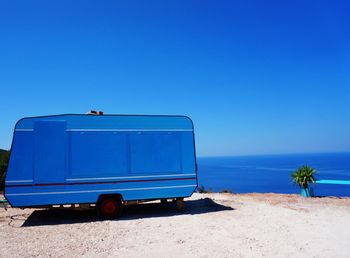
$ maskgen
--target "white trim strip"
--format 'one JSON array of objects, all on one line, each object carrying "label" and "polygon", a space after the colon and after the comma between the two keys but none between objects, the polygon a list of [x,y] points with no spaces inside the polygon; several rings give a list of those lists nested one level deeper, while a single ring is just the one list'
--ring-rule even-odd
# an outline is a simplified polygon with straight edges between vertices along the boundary
[{"label": "white trim strip", "polygon": [[[194,130],[192,129],[151,129],[97,129],[91,129],[85,128],[87,129],[66,129],[66,131],[71,132],[76,132],[74,131],[81,132],[93,132],[97,131],[110,132],[127,132],[152,131],[166,131],[164,132],[172,131],[170,132],[177,131],[175,132],[180,131],[178,132],[187,131],[191,132]],[[24,129],[15,129],[15,131],[34,131],[34,129],[31,129],[28,128]]]},{"label": "white trim strip", "polygon": [[33,182],[33,180],[9,180],[5,181],[5,183],[22,183]]},{"label": "white trim strip", "polygon": [[6,196],[25,196],[42,195],[46,195],[65,194],[70,194],[85,193],[104,192],[114,192],[125,191],[144,190],[164,189],[181,188],[197,187],[197,185],[179,185],[177,186],[166,186],[158,187],[138,188],[133,188],[115,189],[111,189],[91,190],[75,191],[55,192],[47,192],[27,193],[22,193],[6,194]]},{"label": "white trim strip", "polygon": [[192,173],[194,174],[177,174],[159,175],[139,176],[120,177],[107,177],[89,178],[70,178],[65,180],[70,181],[84,181],[101,180],[106,180],[123,179],[127,179],[142,178],[146,178],[163,177],[173,177],[190,176],[195,176],[196,174]]},{"label": "white trim strip", "polygon": [[84,131],[88,132],[93,131],[103,131],[110,132],[108,131],[115,132],[130,132],[147,131],[194,131],[191,129],[155,129],[141,129],[143,128],[137,129],[97,129],[89,129],[85,128],[87,129],[66,129],[66,131],[79,131],[77,132]]},{"label": "white trim strip", "polygon": [[34,129],[15,129],[15,131],[34,131]]}]

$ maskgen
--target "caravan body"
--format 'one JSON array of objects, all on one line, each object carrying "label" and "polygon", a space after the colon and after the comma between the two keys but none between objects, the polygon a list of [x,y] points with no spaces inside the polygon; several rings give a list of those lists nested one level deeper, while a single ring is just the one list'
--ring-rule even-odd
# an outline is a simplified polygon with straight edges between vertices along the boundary
[{"label": "caravan body", "polygon": [[184,116],[149,116],[127,115],[57,115],[41,117],[24,118],[17,122],[14,132],[9,165],[5,182],[5,197],[13,207],[31,207],[68,204],[96,203],[102,195],[119,195],[122,201],[179,198],[191,196],[197,186],[197,170],[195,152],[193,124],[189,118]]}]

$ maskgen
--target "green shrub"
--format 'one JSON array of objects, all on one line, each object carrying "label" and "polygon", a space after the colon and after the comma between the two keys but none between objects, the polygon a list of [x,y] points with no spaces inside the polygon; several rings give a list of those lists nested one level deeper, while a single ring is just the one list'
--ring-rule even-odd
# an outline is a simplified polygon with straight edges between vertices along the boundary
[{"label": "green shrub", "polygon": [[228,193],[232,194],[234,192],[229,189],[225,189],[227,188],[223,189],[219,192],[222,193]]},{"label": "green shrub", "polygon": [[4,185],[5,175],[7,170],[10,154],[10,152],[6,150],[0,150],[0,190],[2,190],[4,189]]},{"label": "green shrub", "polygon": [[207,192],[204,186],[202,185],[200,186],[198,186],[196,190],[198,193],[207,193]]},{"label": "green shrub", "polygon": [[211,188],[207,189],[204,189],[206,188],[202,185],[200,186],[198,186],[196,191],[199,193],[213,193],[213,190]]}]

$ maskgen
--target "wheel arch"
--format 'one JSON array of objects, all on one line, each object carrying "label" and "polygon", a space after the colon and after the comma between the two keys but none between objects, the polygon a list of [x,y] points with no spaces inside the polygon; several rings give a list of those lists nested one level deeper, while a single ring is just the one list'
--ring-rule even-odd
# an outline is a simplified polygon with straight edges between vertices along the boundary
[{"label": "wheel arch", "polygon": [[100,194],[97,199],[96,202],[97,203],[98,203],[104,199],[109,198],[117,199],[122,202],[124,202],[124,198],[123,198],[122,194],[118,193],[109,193],[107,194]]}]

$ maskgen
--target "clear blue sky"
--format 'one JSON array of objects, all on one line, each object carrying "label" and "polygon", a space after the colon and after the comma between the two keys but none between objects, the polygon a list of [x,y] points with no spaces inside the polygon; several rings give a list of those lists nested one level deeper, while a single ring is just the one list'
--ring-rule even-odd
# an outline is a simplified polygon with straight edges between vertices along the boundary
[{"label": "clear blue sky", "polygon": [[13,125],[20,117],[64,113],[84,113],[90,109],[102,110],[106,113],[133,114],[186,114],[193,119],[196,129],[197,152],[199,156],[310,152],[350,151],[350,5],[345,1],[224,1],[11,1],[0,1],[0,148],[10,148]]}]

